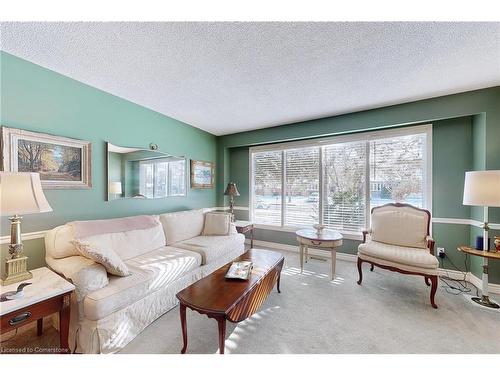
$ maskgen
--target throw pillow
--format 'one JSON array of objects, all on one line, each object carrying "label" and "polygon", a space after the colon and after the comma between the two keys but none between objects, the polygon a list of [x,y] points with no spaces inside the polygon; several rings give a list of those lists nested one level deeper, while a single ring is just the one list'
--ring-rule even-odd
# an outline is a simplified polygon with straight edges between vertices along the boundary
[{"label": "throw pillow", "polygon": [[209,213],[211,212],[205,214],[205,220],[203,232],[204,236],[216,235],[220,235],[224,236],[229,235],[231,224],[231,215],[224,213]]},{"label": "throw pillow", "polygon": [[76,240],[73,240],[72,243],[79,252],[85,257],[91,259],[100,264],[111,274],[118,276],[128,276],[130,273],[126,265],[114,251],[108,248],[99,248],[91,243],[84,242]]}]

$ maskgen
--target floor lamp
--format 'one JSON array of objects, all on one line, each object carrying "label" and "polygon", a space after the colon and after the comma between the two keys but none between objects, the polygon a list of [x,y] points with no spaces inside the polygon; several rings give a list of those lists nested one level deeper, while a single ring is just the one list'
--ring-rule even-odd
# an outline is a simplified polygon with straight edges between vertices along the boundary
[{"label": "floor lamp", "polygon": [[[465,179],[463,202],[464,205],[479,206],[483,206],[484,211],[483,238],[483,251],[489,251],[488,244],[488,232],[489,228],[488,223],[488,207],[500,207],[500,170],[490,170],[488,171],[476,171],[466,172]],[[499,308],[498,304],[494,303],[489,300],[488,285],[488,258],[483,256],[482,292],[481,298],[473,297],[472,300],[481,305],[492,308]]]}]

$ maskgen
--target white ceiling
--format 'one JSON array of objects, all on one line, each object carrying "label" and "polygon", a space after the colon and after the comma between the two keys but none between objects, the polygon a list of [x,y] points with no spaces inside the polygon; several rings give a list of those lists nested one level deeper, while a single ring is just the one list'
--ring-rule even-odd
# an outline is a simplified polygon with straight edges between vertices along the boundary
[{"label": "white ceiling", "polygon": [[123,23],[2,23],[1,28],[1,48],[5,51],[75,79],[217,135],[221,135],[378,107],[481,88],[500,85],[500,23],[228,23]]}]

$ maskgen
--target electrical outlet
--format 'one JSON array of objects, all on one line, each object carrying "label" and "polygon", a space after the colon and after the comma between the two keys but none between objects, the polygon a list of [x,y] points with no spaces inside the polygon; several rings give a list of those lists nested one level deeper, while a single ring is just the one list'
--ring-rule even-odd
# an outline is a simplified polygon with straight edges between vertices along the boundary
[{"label": "electrical outlet", "polygon": [[438,247],[437,249],[437,253],[440,258],[445,258],[445,248],[443,247]]}]

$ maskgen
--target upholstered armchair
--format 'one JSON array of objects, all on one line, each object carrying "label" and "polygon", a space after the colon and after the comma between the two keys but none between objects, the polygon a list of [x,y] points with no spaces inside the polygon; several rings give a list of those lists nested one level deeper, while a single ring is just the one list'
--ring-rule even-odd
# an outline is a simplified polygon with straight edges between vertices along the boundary
[{"label": "upholstered armchair", "polygon": [[434,241],[429,235],[431,216],[430,212],[407,204],[392,203],[378,207],[374,207],[371,212],[371,229],[363,231],[363,243],[359,245],[357,263],[359,275],[358,285],[361,285],[363,276],[362,271],[363,262],[370,263],[372,272],[374,266],[404,274],[423,276],[427,286],[431,286],[430,299],[432,307],[437,308],[434,300],[438,282],[438,261],[434,254]]}]

